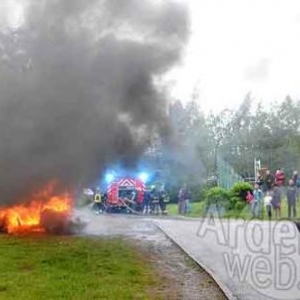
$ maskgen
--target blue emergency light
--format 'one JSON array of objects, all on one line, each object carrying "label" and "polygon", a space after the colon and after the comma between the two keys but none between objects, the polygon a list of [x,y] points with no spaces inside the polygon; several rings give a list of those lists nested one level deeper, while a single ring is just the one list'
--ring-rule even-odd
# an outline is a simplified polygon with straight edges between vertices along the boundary
[{"label": "blue emergency light", "polygon": [[108,183],[112,182],[115,178],[114,174],[112,173],[107,173],[105,176],[105,181]]},{"label": "blue emergency light", "polygon": [[144,182],[145,184],[147,182],[149,178],[149,174],[145,172],[143,172],[139,174],[138,177],[138,178]]}]

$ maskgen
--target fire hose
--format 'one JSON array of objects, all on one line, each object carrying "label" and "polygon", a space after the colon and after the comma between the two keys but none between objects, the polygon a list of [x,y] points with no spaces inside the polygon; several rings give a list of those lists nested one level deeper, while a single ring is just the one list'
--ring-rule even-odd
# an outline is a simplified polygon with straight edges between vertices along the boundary
[{"label": "fire hose", "polygon": [[[121,198],[119,199],[122,204],[131,212],[138,215],[144,215],[143,212],[137,211],[132,208]],[[157,205],[159,205],[159,200],[156,200],[154,203]],[[129,202],[134,203],[136,203],[132,200]],[[170,201],[165,201],[163,202],[167,203]]]},{"label": "fire hose", "polygon": [[[126,202],[126,201],[121,198],[119,198],[119,200],[122,204],[127,209],[132,213],[139,215],[141,215],[144,213],[135,210],[129,206]],[[104,202],[102,205],[103,205],[103,211],[107,211],[108,207],[108,204],[107,206]],[[93,202],[92,210],[94,210],[94,204]],[[134,202],[129,201],[132,203]]]},{"label": "fire hose", "polygon": [[121,198],[118,200],[131,212],[138,215],[143,215],[143,212],[140,212],[133,209],[125,202],[127,201],[125,201]]}]

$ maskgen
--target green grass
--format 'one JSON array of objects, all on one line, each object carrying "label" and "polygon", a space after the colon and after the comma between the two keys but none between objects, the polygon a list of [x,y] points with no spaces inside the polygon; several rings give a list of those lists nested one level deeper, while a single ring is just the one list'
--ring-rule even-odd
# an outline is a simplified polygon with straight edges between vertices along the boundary
[{"label": "green grass", "polygon": [[[251,210],[249,206],[246,206],[242,211],[238,211],[234,210],[227,211],[223,217],[226,218],[241,218],[247,220],[251,220],[252,216]],[[202,202],[194,202],[191,204],[192,209],[191,213],[186,214],[187,217],[203,217],[205,214],[205,201],[200,201]],[[281,219],[283,220],[288,218],[288,210],[287,201],[285,197],[282,201],[281,206]],[[170,204],[169,206],[168,204],[168,209],[169,215],[175,216],[178,215],[178,205],[176,204]],[[263,207],[262,210],[262,219],[264,220],[268,220],[268,218],[266,214],[265,207]],[[299,219],[300,215],[300,199],[297,203],[297,219]],[[272,218],[274,221],[275,217],[275,214],[272,210]]]},{"label": "green grass", "polygon": [[1,272],[0,289],[0,299],[48,299],[129,299],[154,299],[149,297],[149,291],[158,285],[158,280],[155,272],[136,248],[120,239],[109,239],[74,237],[19,237],[0,235],[0,268]]},{"label": "green grass", "polygon": [[[203,201],[201,202],[191,202],[191,212],[187,214],[186,215],[186,216],[191,217],[198,217],[203,216],[203,215],[205,211],[205,202]],[[173,204],[169,204],[167,208],[168,210],[168,214],[172,216],[174,216],[178,215],[178,204],[177,204],[171,203]]]}]

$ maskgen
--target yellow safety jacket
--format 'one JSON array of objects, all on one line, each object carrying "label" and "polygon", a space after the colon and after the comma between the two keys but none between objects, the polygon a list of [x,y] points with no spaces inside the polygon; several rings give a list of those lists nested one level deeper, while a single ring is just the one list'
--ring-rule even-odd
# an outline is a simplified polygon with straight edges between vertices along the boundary
[{"label": "yellow safety jacket", "polygon": [[96,193],[98,194],[95,194],[94,198],[94,202],[99,203],[103,202],[102,201],[102,197],[100,193]]}]

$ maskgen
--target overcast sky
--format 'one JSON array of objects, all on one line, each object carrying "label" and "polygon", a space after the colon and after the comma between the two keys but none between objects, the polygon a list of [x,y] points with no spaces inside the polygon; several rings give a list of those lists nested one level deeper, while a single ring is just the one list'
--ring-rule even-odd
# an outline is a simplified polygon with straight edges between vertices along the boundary
[{"label": "overcast sky", "polygon": [[228,107],[234,107],[243,100],[247,92],[251,91],[256,101],[262,100],[266,104],[274,100],[281,101],[288,94],[296,99],[300,99],[300,0],[181,0],[190,2],[192,17],[192,36],[186,52],[184,61],[182,66],[172,73],[173,84],[171,89],[173,97],[184,100],[189,99],[194,87],[198,85],[200,104],[206,110],[218,110]]},{"label": "overcast sky", "polygon": [[[300,99],[300,0],[175,0],[189,3],[190,7],[192,23],[190,43],[187,47],[182,64],[167,77],[170,84],[170,92],[174,98],[187,102],[196,86],[199,93],[200,105],[207,111],[211,110],[218,111],[225,108],[232,108],[239,104],[248,92],[252,92],[253,98],[268,103],[275,100],[282,101],[288,93],[293,99]],[[0,25],[7,15],[5,7],[10,10],[10,23],[16,23],[20,14],[20,8],[13,4],[17,0],[0,0]]]}]

